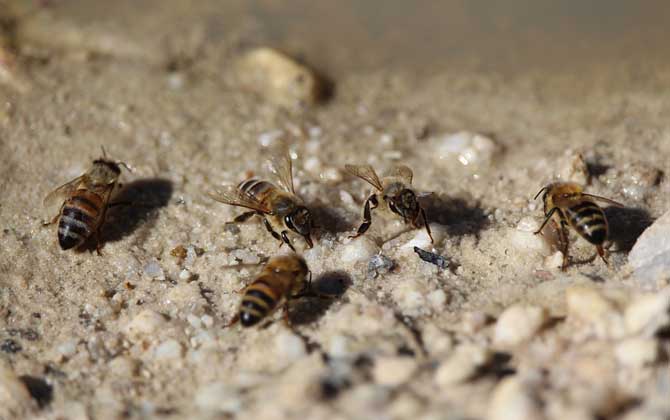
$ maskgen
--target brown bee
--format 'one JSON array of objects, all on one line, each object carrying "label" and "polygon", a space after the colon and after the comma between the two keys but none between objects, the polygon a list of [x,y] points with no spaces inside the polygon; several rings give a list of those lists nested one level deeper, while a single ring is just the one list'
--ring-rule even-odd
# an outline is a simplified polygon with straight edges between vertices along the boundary
[{"label": "brown bee", "polygon": [[284,319],[288,322],[288,300],[298,298],[307,295],[310,290],[310,282],[308,278],[309,270],[306,263],[302,257],[294,254],[283,256],[273,257],[268,261],[261,272],[252,283],[243,290],[243,296],[238,312],[228,325],[230,326],[240,321],[243,327],[250,327],[255,325],[272,314],[277,309],[283,305],[284,311]]},{"label": "brown bee", "polygon": [[363,214],[363,221],[353,238],[360,236],[368,230],[371,224],[371,211],[379,206],[378,193],[391,212],[402,217],[405,223],[409,222],[416,228],[421,227],[418,222],[420,216],[432,243],[433,239],[426,217],[425,212],[419,203],[415,192],[410,188],[414,172],[408,167],[402,165],[395,168],[387,175],[380,179],[373,168],[369,165],[344,165],[347,172],[364,180],[373,186],[378,191],[371,194],[365,203]]},{"label": "brown bee", "polygon": [[234,219],[235,223],[243,222],[255,215],[261,216],[265,226],[275,239],[280,240],[280,244],[286,243],[294,252],[295,250],[288,237],[288,232],[291,231],[303,237],[309,248],[314,247],[311,239],[312,223],[312,218],[309,210],[295,193],[292,174],[292,163],[289,154],[282,154],[280,158],[274,158],[270,160],[270,168],[277,178],[279,187],[268,181],[251,178],[244,181],[236,186],[232,185],[223,186],[215,192],[208,193],[209,197],[217,201],[230,205],[243,207],[253,210],[244,213]]},{"label": "brown bee", "polygon": [[545,220],[535,234],[540,234],[547,223],[552,220],[557,228],[560,243],[562,247],[563,259],[562,270],[566,269],[568,262],[568,226],[573,228],[579,235],[590,243],[596,246],[597,254],[608,264],[603,246],[608,237],[608,223],[603,210],[595,201],[601,201],[619,207],[624,207],[620,203],[606,198],[585,193],[578,183],[558,182],[547,185],[538,192],[535,199],[544,191],[543,198]]},{"label": "brown bee", "polygon": [[59,212],[47,225],[58,222],[58,241],[62,250],[66,250],[79,247],[93,234],[96,239],[96,250],[100,255],[100,231],[105,219],[106,212],[110,204],[110,197],[118,181],[121,172],[120,165],[129,169],[125,163],[107,159],[103,148],[103,157],[94,161],[90,169],[80,176],[57,188],[46,196],[43,203],[47,208],[59,200],[64,199]]}]

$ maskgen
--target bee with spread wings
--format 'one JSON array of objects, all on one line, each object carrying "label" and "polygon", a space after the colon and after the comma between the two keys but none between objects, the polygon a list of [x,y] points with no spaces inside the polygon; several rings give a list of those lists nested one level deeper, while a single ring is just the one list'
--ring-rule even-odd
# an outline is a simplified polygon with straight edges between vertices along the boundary
[{"label": "bee with spread wings", "polygon": [[420,217],[432,243],[433,239],[424,210],[419,203],[415,192],[410,188],[413,176],[412,170],[408,167],[403,165],[395,168],[387,175],[380,179],[374,169],[369,165],[345,165],[346,171],[353,175],[362,179],[370,184],[376,189],[365,202],[363,214],[363,221],[353,238],[360,236],[368,230],[372,222],[371,211],[379,206],[379,194],[383,201],[391,212],[402,217],[405,222],[410,223],[416,228],[420,227],[419,220]]},{"label": "bee with spread wings", "polygon": [[118,181],[121,171],[120,166],[128,167],[125,163],[107,159],[103,148],[103,157],[95,160],[88,171],[76,178],[57,188],[47,195],[43,202],[46,207],[50,207],[60,200],[63,200],[59,212],[52,221],[44,225],[48,225],[58,222],[58,241],[62,251],[81,246],[93,234],[96,238],[96,250],[100,255],[100,231],[105,219],[106,212],[110,204],[110,198]]},{"label": "bee with spread wings", "polygon": [[222,203],[246,208],[251,210],[240,215],[233,220],[237,223],[244,222],[256,214],[261,217],[265,226],[274,238],[281,241],[280,245],[286,243],[291,249],[295,250],[288,236],[289,230],[303,237],[309,248],[314,247],[311,239],[312,223],[312,218],[309,210],[295,193],[293,182],[292,167],[292,162],[288,153],[282,153],[280,157],[274,157],[270,159],[270,168],[276,177],[278,186],[271,182],[254,178],[247,179],[236,186],[232,185],[223,186],[216,191],[208,193],[209,197]]}]

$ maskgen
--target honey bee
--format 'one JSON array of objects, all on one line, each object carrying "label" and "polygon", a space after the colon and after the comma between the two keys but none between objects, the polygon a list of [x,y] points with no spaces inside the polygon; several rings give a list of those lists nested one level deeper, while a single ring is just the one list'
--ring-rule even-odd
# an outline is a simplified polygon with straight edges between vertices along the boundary
[{"label": "honey bee", "polygon": [[297,254],[272,257],[266,264],[256,279],[243,290],[243,295],[238,312],[227,326],[231,326],[239,321],[243,327],[250,327],[255,325],[272,314],[277,309],[283,306],[284,310],[284,320],[288,323],[288,300],[305,296],[310,289],[309,270],[304,259]]},{"label": "honey bee", "polygon": [[415,228],[421,227],[418,222],[420,216],[427,233],[433,243],[433,238],[426,218],[425,211],[418,202],[415,192],[410,188],[413,176],[413,172],[409,167],[402,165],[395,168],[384,177],[380,179],[373,168],[369,165],[344,165],[347,172],[364,180],[373,186],[377,190],[369,196],[364,205],[363,220],[356,233],[351,238],[357,237],[365,233],[371,225],[371,211],[379,206],[379,193],[391,213],[401,216],[406,223],[410,222]]},{"label": "honey bee", "polygon": [[568,226],[573,228],[580,236],[590,243],[596,246],[597,253],[607,265],[608,264],[603,246],[608,237],[608,223],[603,210],[595,201],[601,201],[613,206],[624,207],[620,203],[606,198],[585,193],[579,184],[564,182],[556,182],[543,187],[533,199],[537,199],[544,191],[543,198],[545,220],[535,234],[540,234],[547,223],[551,220],[555,223],[559,236],[559,241],[562,247],[563,259],[562,270],[566,269],[568,262]]},{"label": "honey bee", "polygon": [[103,157],[95,160],[89,170],[83,174],[50,192],[44,199],[43,204],[48,207],[52,205],[59,200],[63,200],[59,212],[46,226],[58,222],[58,240],[61,250],[67,250],[81,246],[91,235],[95,235],[97,253],[100,254],[100,231],[105,219],[107,209],[110,205],[110,197],[118,181],[121,172],[120,165],[130,169],[124,162],[108,160],[103,148]]},{"label": "honey bee", "polygon": [[280,245],[286,243],[294,252],[295,250],[288,236],[288,232],[291,231],[303,237],[309,248],[313,247],[311,232],[313,227],[311,213],[294,191],[291,157],[287,154],[282,154],[280,158],[270,158],[270,169],[276,175],[279,187],[268,181],[251,178],[240,183],[236,186],[227,184],[216,191],[208,193],[209,197],[217,201],[230,205],[243,207],[253,210],[243,213],[234,219],[234,223],[242,223],[257,214],[261,217],[266,228],[274,238],[280,241]]}]

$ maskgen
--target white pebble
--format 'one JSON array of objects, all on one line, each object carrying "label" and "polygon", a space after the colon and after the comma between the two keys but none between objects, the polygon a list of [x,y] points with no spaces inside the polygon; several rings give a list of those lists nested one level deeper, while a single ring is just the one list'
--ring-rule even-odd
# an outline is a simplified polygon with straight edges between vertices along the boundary
[{"label": "white pebble", "polygon": [[465,166],[472,165],[487,165],[491,164],[499,148],[493,140],[480,134],[464,131],[453,134],[443,135],[435,141],[435,147],[436,155],[440,161],[450,162],[457,161]]},{"label": "white pebble", "polygon": [[159,264],[156,260],[152,260],[144,266],[143,270],[145,275],[150,278],[160,280],[165,280],[164,270],[161,268]]},{"label": "white pebble", "polygon": [[262,47],[253,50],[248,53],[239,61],[238,72],[241,83],[262,96],[266,100],[275,104],[291,107],[304,104],[309,105],[318,101],[321,90],[321,82],[314,72],[286,55],[272,48]]},{"label": "white pebble", "polygon": [[479,368],[488,362],[490,358],[490,352],[486,349],[475,345],[467,344],[463,344],[456,348],[453,353],[444,361],[439,366],[435,374],[435,382],[441,386],[450,386],[464,382],[474,377]]},{"label": "white pebble", "polygon": [[549,270],[558,270],[562,268],[563,264],[564,256],[561,251],[557,251],[544,258],[544,267]]},{"label": "white pebble", "polygon": [[349,340],[345,336],[337,334],[330,337],[329,341],[328,352],[329,355],[334,358],[344,358],[350,355]]},{"label": "white pebble", "polygon": [[314,173],[318,173],[322,170],[322,165],[320,159],[316,157],[313,156],[308,158],[303,161],[303,165],[304,169],[310,172]]},{"label": "white pebble", "polygon": [[178,341],[174,339],[169,339],[159,344],[155,349],[154,356],[157,361],[163,361],[172,362],[182,357],[183,351],[182,345]]},{"label": "white pebble", "polygon": [[214,323],[214,319],[209,315],[203,315],[201,318],[201,320],[205,327],[210,328],[212,327]]},{"label": "white pebble", "polygon": [[274,145],[274,143],[281,139],[285,133],[281,130],[273,130],[267,132],[261,133],[258,137],[258,141],[259,145],[266,148]]},{"label": "white pebble", "polygon": [[543,419],[542,411],[539,399],[533,393],[531,387],[524,384],[516,377],[508,377],[500,382],[494,390],[488,410],[487,420],[539,420]]},{"label": "white pebble", "polygon": [[506,309],[500,316],[496,324],[494,332],[494,342],[496,346],[507,347],[513,347],[529,340],[537,333],[547,320],[547,314],[544,308],[533,306],[525,306],[515,305]]},{"label": "white pebble", "polygon": [[575,151],[571,149],[568,149],[560,161],[556,164],[559,169],[557,177],[567,182],[574,182],[582,185],[586,184],[589,178],[589,174],[588,167],[581,153]]},{"label": "white pebble", "polygon": [[366,236],[361,236],[340,247],[340,261],[347,264],[353,264],[362,261],[367,261],[374,255],[378,253],[380,249],[373,240]]},{"label": "white pebble", "polygon": [[202,409],[212,411],[226,413],[235,413],[241,410],[242,406],[242,402],[238,391],[234,388],[222,382],[215,382],[200,387],[195,395],[195,404]]},{"label": "white pebble", "polygon": [[625,335],[625,327],[623,317],[617,310],[613,302],[604,297],[602,293],[595,289],[583,286],[572,286],[566,290],[566,301],[568,314],[568,318],[579,320],[592,326],[599,337],[606,338],[618,338]]},{"label": "white pebble", "polygon": [[275,337],[275,345],[277,354],[287,362],[292,362],[302,358],[308,353],[304,342],[302,338],[295,334],[287,331],[282,331]]},{"label": "white pebble", "polygon": [[653,223],[650,227],[646,229],[638,239],[628,255],[628,263],[634,270],[634,276],[638,283],[638,286],[646,290],[654,291],[669,284],[669,278],[667,274],[670,270],[670,210]]},{"label": "white pebble", "polygon": [[631,338],[623,341],[616,345],[614,353],[619,363],[625,366],[637,369],[653,364],[659,358],[659,347],[656,340],[648,338]]},{"label": "white pebble", "polygon": [[74,339],[70,339],[62,343],[57,347],[57,351],[62,357],[66,358],[70,358],[76,354],[78,344],[78,340]]},{"label": "white pebble", "polygon": [[188,314],[186,318],[188,322],[192,327],[197,329],[201,328],[202,324],[201,319],[197,316],[193,314]]},{"label": "white pebble", "polygon": [[662,329],[670,326],[670,287],[667,287],[655,294],[644,295],[637,298],[627,307],[624,314],[626,326],[629,333],[634,334],[642,333],[649,338]]},{"label": "white pebble", "polygon": [[443,311],[446,305],[447,300],[447,296],[443,289],[437,289],[427,294],[427,298],[435,312],[439,312]]},{"label": "white pebble", "polygon": [[126,325],[125,332],[131,338],[139,338],[143,336],[152,334],[161,328],[167,323],[163,316],[152,310],[147,309],[137,314],[130,323]]},{"label": "white pebble", "polygon": [[188,269],[184,269],[180,271],[179,275],[179,279],[183,281],[187,281],[191,279],[192,278],[192,274]]},{"label": "white pebble", "polygon": [[417,369],[418,365],[414,359],[409,357],[380,357],[374,360],[374,366],[372,374],[375,382],[380,385],[393,387],[398,386],[408,381]]}]

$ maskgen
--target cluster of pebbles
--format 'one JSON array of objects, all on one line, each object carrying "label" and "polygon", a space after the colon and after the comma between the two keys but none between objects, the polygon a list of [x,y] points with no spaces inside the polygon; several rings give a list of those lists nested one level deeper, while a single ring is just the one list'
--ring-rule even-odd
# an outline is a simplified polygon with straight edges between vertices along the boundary
[{"label": "cluster of pebbles", "polygon": [[[596,419],[661,420],[670,418],[670,211],[631,239],[630,251],[613,255],[611,268],[601,268],[601,260],[560,271],[562,257],[552,235],[534,235],[542,216],[539,204],[528,199],[536,191],[523,192],[483,209],[475,205],[503,183],[531,184],[526,168],[490,179],[477,199],[461,193],[459,200],[435,193],[434,203],[451,200],[449,219],[432,218],[433,245],[423,229],[404,231],[400,221],[376,219],[370,232],[354,241],[347,238],[359,218],[362,198],[339,186],[347,180],[331,159],[320,157],[328,135],[342,153],[352,144],[335,134],[345,123],[336,122],[328,130],[310,123],[260,133],[257,146],[268,147],[289,131],[303,142],[300,176],[320,179],[321,183],[297,181],[301,195],[318,200],[335,222],[304,255],[313,273],[314,287],[333,299],[303,298],[291,304],[292,327],[273,321],[263,328],[225,328],[237,309],[240,290],[276,250],[276,242],[257,224],[220,227],[234,212],[212,203],[200,204],[194,196],[210,181],[189,162],[180,182],[193,188],[161,209],[155,224],[103,248],[103,256],[59,254],[52,233],[34,229],[23,218],[4,230],[2,266],[10,273],[0,286],[0,419],[27,418],[63,419],[116,418],[396,419],[583,420]],[[420,172],[455,174],[476,185],[500,160],[515,153],[502,141],[474,130],[448,129],[432,133],[418,120],[404,126],[417,150],[404,149],[397,130],[391,134],[367,125],[356,134],[378,138],[379,163],[409,157],[426,164],[415,168],[417,178],[426,181]],[[307,66],[274,49],[262,47],[237,55],[230,84],[242,86],[248,100],[279,108],[277,115],[289,119],[324,101],[328,83]],[[538,161],[535,174],[590,185],[639,203],[647,203],[662,191],[663,171],[639,163],[595,174],[591,153],[569,149],[551,161]],[[68,37],[50,39],[55,44],[71,43],[128,60],[141,55],[142,45],[70,32]],[[0,84],[15,84],[17,67],[9,67],[10,52],[0,33]],[[351,93],[342,100],[357,104],[356,121],[367,121],[372,107]],[[171,90],[187,89],[188,78],[175,70],[165,82]],[[13,296],[24,293],[39,297],[43,291],[55,300],[12,304]],[[170,134],[161,132],[146,142],[175,145]],[[38,28],[30,26],[25,35],[49,44]],[[104,265],[104,280],[95,282],[97,265]],[[595,273],[582,268],[591,264],[599,267]],[[24,325],[39,325],[38,332]]]}]

